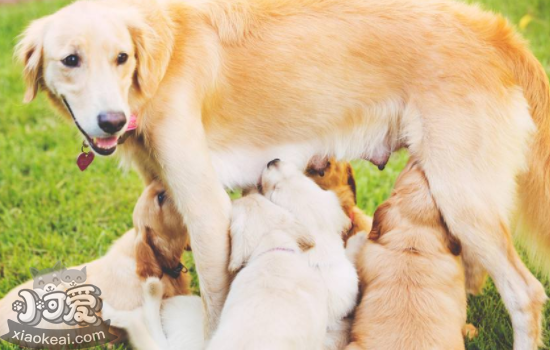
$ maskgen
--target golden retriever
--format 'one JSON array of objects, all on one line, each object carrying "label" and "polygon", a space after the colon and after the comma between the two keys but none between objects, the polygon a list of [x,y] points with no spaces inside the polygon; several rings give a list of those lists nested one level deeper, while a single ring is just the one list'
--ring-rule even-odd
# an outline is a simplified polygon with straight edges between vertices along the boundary
[{"label": "golden retriever", "polygon": [[254,350],[258,349],[319,350],[323,343],[327,328],[327,291],[322,278],[309,263],[307,254],[302,252],[314,247],[315,238],[299,220],[286,210],[274,204],[259,193],[253,193],[233,202],[231,233],[231,254],[229,270],[237,274],[233,282],[221,315],[220,324],[206,349],[213,350]]},{"label": "golden retriever", "polygon": [[328,300],[326,304],[328,311],[327,335],[324,348],[334,350],[343,349],[348,342],[350,325],[347,317],[351,315],[356,305],[358,294],[358,277],[354,266],[347,256],[341,234],[350,230],[351,222],[342,208],[338,198],[334,192],[323,190],[311,179],[307,177],[292,163],[276,159],[269,162],[262,175],[261,182],[261,189],[264,195],[272,202],[288,211],[311,232],[316,246],[307,252],[309,264],[319,273],[328,292]]},{"label": "golden retriever", "polygon": [[[464,272],[460,257],[460,243],[452,238],[430,192],[427,180],[418,162],[412,159],[397,180],[392,195],[375,211],[373,228],[356,260],[362,284],[362,299],[356,310],[352,328],[352,342],[346,349],[350,350],[369,349],[415,350],[436,349],[455,350],[464,349],[463,329],[466,323],[466,309],[467,305]],[[356,244],[355,240],[361,240],[360,236],[350,239],[350,245]]]},{"label": "golden retriever", "polygon": [[[144,190],[135,207],[133,216],[135,228],[127,232],[113,244],[105,256],[91,262],[74,267],[78,269],[86,267],[87,276],[86,283],[93,284],[101,290],[101,299],[122,310],[132,310],[138,307],[143,303],[142,284],[147,277],[156,277],[161,279],[165,298],[189,293],[190,276],[186,273],[182,273],[181,256],[188,243],[188,236],[180,216],[174,204],[161,184],[154,181]],[[7,334],[7,319],[16,320],[17,314],[12,311],[12,303],[19,298],[18,293],[20,289],[33,289],[33,281],[31,280],[11,290],[0,302],[0,334]],[[62,323],[57,325],[43,320],[37,327],[49,329],[72,327]]]},{"label": "golden retriever", "polygon": [[23,63],[27,88],[24,101],[31,101],[40,88],[69,120],[73,120],[96,153],[113,154],[132,114],[137,116],[138,128],[120,148],[123,157],[136,166],[147,181],[157,177],[168,186],[189,229],[210,333],[215,328],[229,287],[228,273],[230,200],[223,187],[247,187],[256,184],[267,161],[279,157],[304,169],[311,157],[366,158],[383,168],[391,152],[405,146],[420,162],[434,198],[452,234],[462,241],[467,266],[480,266],[492,276],[514,324],[515,350],[536,348],[541,336],[541,310],[546,297],[543,287],[524,265],[513,247],[509,226],[518,188],[520,220],[530,237],[538,241],[538,247],[550,250],[550,191],[550,84],[543,68],[505,19],[470,5],[444,0],[347,0],[152,0],[88,1],[82,0],[30,24],[17,47],[17,55]]},{"label": "golden retriever", "polygon": [[353,169],[350,163],[338,161],[333,157],[320,169],[310,165],[306,170],[306,174],[311,178],[324,190],[329,190],[336,193],[344,210],[348,215],[351,221],[352,225],[349,231],[345,232],[344,239],[345,243],[351,237],[360,232],[370,232],[372,225],[372,218],[366,215],[357,205],[356,183]]}]

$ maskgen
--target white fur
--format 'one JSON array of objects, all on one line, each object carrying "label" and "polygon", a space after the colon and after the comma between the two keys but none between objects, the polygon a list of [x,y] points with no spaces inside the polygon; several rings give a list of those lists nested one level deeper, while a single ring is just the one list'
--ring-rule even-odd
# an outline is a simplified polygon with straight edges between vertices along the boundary
[{"label": "white fur", "polygon": [[307,230],[295,221],[291,214],[270,202],[259,194],[252,194],[234,202],[231,231],[232,243],[230,270],[242,268],[233,282],[221,316],[219,327],[208,346],[209,350],[257,350],[281,349],[294,350],[321,349],[327,326],[327,295],[321,279],[308,264],[307,256],[301,252],[298,242],[311,243]]},{"label": "white fur", "polygon": [[103,310],[103,318],[111,321],[111,325],[126,330],[133,347],[137,350],[154,350],[158,349],[183,350],[203,350],[204,341],[202,300],[196,296],[176,296],[162,301],[163,289],[162,283],[156,278],[151,277],[143,284],[144,298],[143,306],[131,311],[122,311],[113,309],[108,303],[104,303]]},{"label": "white fur", "polygon": [[[333,349],[339,344],[347,343],[344,341],[334,341],[334,337],[348,340],[349,328],[342,327],[344,318],[351,314],[356,304],[358,292],[358,278],[356,270],[346,255],[343,244],[342,234],[352,223],[343,211],[336,195],[332,192],[323,190],[290,163],[281,162],[265,169],[262,178],[262,186],[266,196],[274,203],[287,209],[312,232],[315,240],[315,247],[307,252],[309,264],[316,269],[323,280],[328,293],[328,300],[327,309],[329,317],[328,326],[331,336],[326,339],[325,349]],[[334,335],[334,330],[339,330],[339,336]]]}]

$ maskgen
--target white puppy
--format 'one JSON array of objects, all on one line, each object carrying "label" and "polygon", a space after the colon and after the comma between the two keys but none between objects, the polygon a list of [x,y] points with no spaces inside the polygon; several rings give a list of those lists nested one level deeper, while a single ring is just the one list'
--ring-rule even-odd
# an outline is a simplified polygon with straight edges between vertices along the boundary
[{"label": "white puppy", "polygon": [[144,302],[142,307],[129,311],[114,310],[106,301],[103,306],[103,319],[111,319],[111,325],[126,330],[134,349],[139,350],[162,350],[166,349],[175,350],[202,350],[204,346],[203,313],[202,300],[197,296],[177,296],[162,300],[163,292],[163,285],[157,277],[149,277],[143,285]]},{"label": "white puppy", "polygon": [[231,231],[232,246],[229,269],[233,272],[239,271],[233,282],[221,315],[220,324],[207,349],[214,350],[282,350],[317,350],[322,349],[327,327],[327,294],[320,276],[309,266],[307,256],[301,251],[309,249],[313,246],[313,240],[306,228],[299,224],[288,211],[275,205],[259,194],[255,193],[235,201],[233,205]]},{"label": "white puppy", "polygon": [[337,195],[333,192],[321,189],[314,181],[307,177],[292,164],[277,159],[269,162],[262,176],[262,191],[272,202],[290,211],[303,224],[312,232],[315,240],[315,247],[307,252],[310,266],[316,267],[323,280],[328,291],[328,331],[324,349],[342,349],[349,343],[350,324],[345,318],[352,312],[357,303],[358,289],[358,278],[356,270],[346,255],[342,238],[342,233],[347,231],[351,224],[350,220],[342,209]]}]

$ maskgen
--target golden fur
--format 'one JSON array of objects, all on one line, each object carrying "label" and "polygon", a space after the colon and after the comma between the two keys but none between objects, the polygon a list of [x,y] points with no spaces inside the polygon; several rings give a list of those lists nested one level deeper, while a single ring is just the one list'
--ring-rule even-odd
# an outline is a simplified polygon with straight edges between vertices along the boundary
[{"label": "golden fur", "polygon": [[[105,256],[93,261],[72,268],[80,269],[86,265],[87,277],[86,282],[97,286],[101,291],[101,299],[121,310],[132,310],[139,307],[143,303],[142,284],[148,277],[158,277],[163,285],[164,298],[180,295],[190,294],[189,288],[190,280],[189,274],[183,273],[176,278],[170,277],[162,272],[162,265],[169,268],[177,266],[180,261],[182,253],[188,242],[188,236],[180,216],[168,196],[163,205],[159,207],[157,195],[165,190],[156,180],[145,189],[137,203],[134,212],[134,229],[127,232],[113,244]],[[7,334],[7,319],[16,320],[16,313],[12,311],[12,302],[19,299],[18,292],[22,289],[32,289],[34,281],[30,280],[11,290],[0,302],[0,333]],[[62,323],[57,325],[43,321],[37,327],[49,329],[72,327]]]},{"label": "golden fur", "polygon": [[464,273],[460,258],[460,245],[451,237],[431,195],[426,178],[417,162],[412,159],[398,178],[391,197],[375,211],[373,228],[357,259],[362,288],[362,300],[357,308],[352,328],[352,343],[345,349],[391,349],[395,350],[436,349],[464,349],[463,331],[466,321],[466,297]]},{"label": "golden fur", "polygon": [[[86,139],[107,138],[97,123],[97,114],[109,110],[138,113],[139,125],[136,138],[120,147],[124,157],[130,157],[146,180],[159,177],[169,188],[189,228],[210,332],[215,327],[228,289],[229,219],[230,201],[223,187],[245,187],[254,185],[267,161],[279,157],[304,168],[311,157],[365,158],[381,165],[392,151],[406,146],[425,171],[434,199],[451,231],[464,245],[464,262],[471,281],[470,290],[477,290],[484,280],[484,269],[492,276],[512,317],[516,350],[536,348],[541,336],[541,308],[546,299],[544,290],[515,253],[508,227],[519,188],[520,222],[529,228],[526,232],[541,247],[549,246],[550,210],[550,96],[548,80],[542,67],[505,19],[472,6],[444,0],[346,0],[173,0],[159,1],[124,0],[118,1],[77,1],[57,13],[32,23],[18,45],[18,55],[24,64],[27,85],[26,102],[32,99],[40,87],[67,118],[72,117],[62,102],[65,98]],[[83,57],[81,68],[66,68],[59,60],[75,52]],[[130,57],[125,65],[116,65],[117,53],[124,52]]]},{"label": "golden fur", "polygon": [[311,178],[324,190],[330,190],[336,193],[344,210],[348,215],[352,222],[351,228],[343,237],[345,242],[352,236],[360,232],[370,232],[372,225],[372,219],[363,212],[357,205],[356,183],[353,169],[350,163],[346,162],[339,162],[334,158],[330,158],[321,173],[309,166],[306,170],[307,175]]}]

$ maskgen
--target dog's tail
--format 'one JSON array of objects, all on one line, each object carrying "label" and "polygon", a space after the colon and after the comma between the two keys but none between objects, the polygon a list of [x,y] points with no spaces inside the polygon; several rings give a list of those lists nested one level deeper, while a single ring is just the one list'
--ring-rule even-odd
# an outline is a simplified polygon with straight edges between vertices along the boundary
[{"label": "dog's tail", "polygon": [[542,65],[528,49],[524,42],[507,23],[503,25],[501,21],[501,26],[499,31],[500,35],[499,46],[500,54],[504,56],[508,67],[511,71],[516,82],[522,87],[524,95],[530,105],[530,112],[537,129],[532,142],[528,157],[528,170],[518,178],[519,191],[518,214],[515,229],[517,239],[527,250],[533,263],[550,278],[550,84],[546,73]]}]

